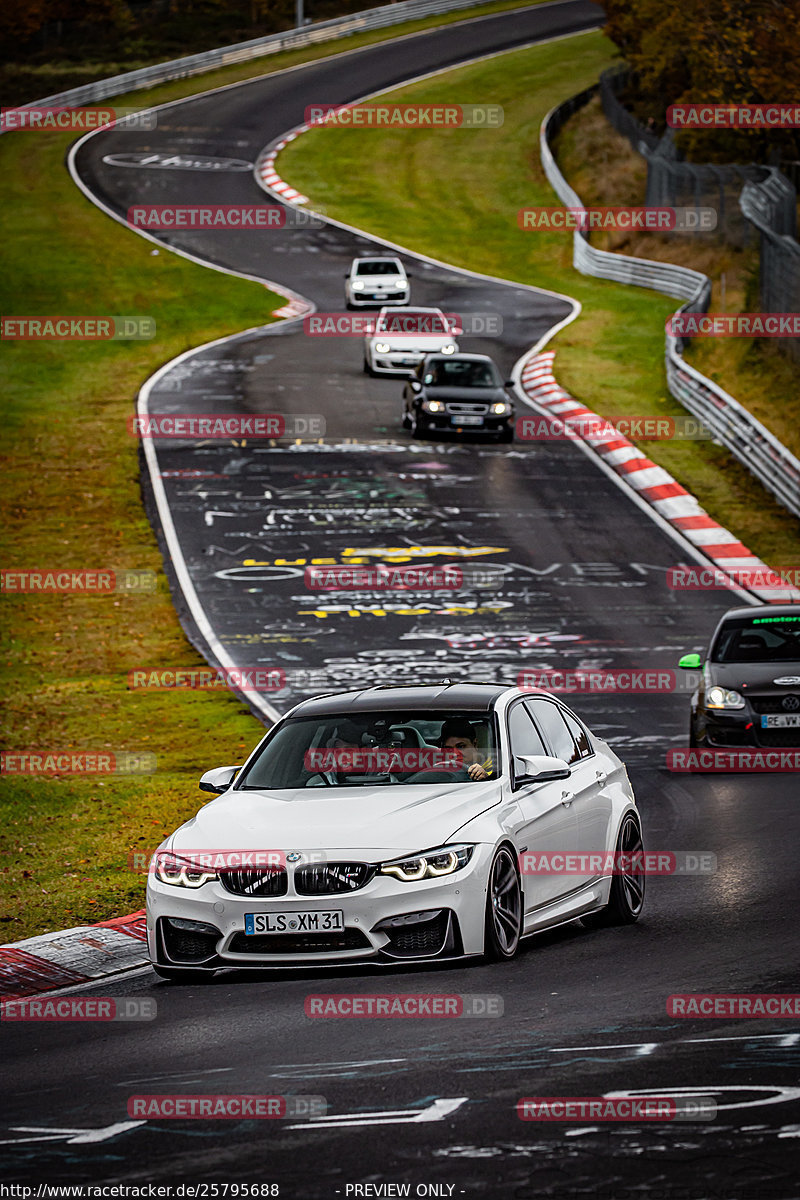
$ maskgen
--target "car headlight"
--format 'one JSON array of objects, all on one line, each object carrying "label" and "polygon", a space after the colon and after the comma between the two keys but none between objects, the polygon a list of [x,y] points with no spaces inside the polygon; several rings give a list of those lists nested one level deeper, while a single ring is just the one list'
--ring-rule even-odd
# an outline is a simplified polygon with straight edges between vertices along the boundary
[{"label": "car headlight", "polygon": [[399,289],[405,289],[407,285],[407,280],[400,278],[398,278],[395,283],[395,287]]},{"label": "car headlight", "polygon": [[404,882],[415,882],[424,879],[444,876],[452,874],[466,866],[472,856],[475,847],[471,845],[447,846],[419,855],[396,860],[382,864],[378,874],[390,875]]},{"label": "car headlight", "polygon": [[174,886],[196,889],[202,886],[207,882],[218,878],[217,873],[206,869],[176,855],[171,852],[162,851],[156,853],[154,870],[155,876],[160,882]]},{"label": "car headlight", "polygon": [[443,402],[436,400],[425,400],[422,406],[425,410],[432,413],[443,412],[445,409],[445,405]]},{"label": "car headlight", "polygon": [[511,410],[510,404],[506,402],[493,403],[491,407],[491,412],[496,415],[501,415],[509,413]]},{"label": "car headlight", "polygon": [[706,698],[706,707],[716,709],[742,709],[745,705],[744,697],[737,692],[723,688],[719,686],[714,686],[709,689]]},{"label": "car headlight", "polygon": [[455,353],[456,348],[455,344],[450,343],[443,346],[442,347],[440,352],[443,354],[451,354]]},{"label": "car headlight", "polygon": [[389,353],[391,348],[389,343],[381,342],[376,343],[374,348],[376,352],[381,354],[385,354]]},{"label": "car headlight", "polygon": [[352,286],[353,290],[364,290],[364,282],[356,280],[352,282]]}]

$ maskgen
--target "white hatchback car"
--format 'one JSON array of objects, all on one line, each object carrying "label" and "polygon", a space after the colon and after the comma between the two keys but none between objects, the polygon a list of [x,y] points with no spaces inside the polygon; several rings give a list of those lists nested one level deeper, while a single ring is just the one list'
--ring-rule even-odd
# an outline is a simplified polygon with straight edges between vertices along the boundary
[{"label": "white hatchback car", "polygon": [[375,307],[386,305],[405,305],[409,302],[410,289],[407,275],[401,261],[395,257],[354,258],[349,271],[345,274],[345,297],[348,308]]},{"label": "white hatchback car", "polygon": [[364,371],[368,374],[411,374],[426,355],[433,353],[449,355],[456,354],[459,348],[454,336],[458,329],[456,323],[437,308],[408,308],[400,312],[382,308],[365,339],[364,354]]},{"label": "white hatchback car", "polygon": [[580,918],[588,925],[633,923],[641,915],[644,893],[641,822],[624,764],[558,698],[493,684],[444,683],[429,686],[379,687],[313,698],[297,705],[268,732],[242,767],[217,768],[203,776],[199,786],[217,796],[159,846],[151,861],[147,889],[147,934],[151,961],[158,975],[178,979],[201,979],[224,967],[244,968],[361,961],[391,962],[484,956],[510,960],[524,936]]}]

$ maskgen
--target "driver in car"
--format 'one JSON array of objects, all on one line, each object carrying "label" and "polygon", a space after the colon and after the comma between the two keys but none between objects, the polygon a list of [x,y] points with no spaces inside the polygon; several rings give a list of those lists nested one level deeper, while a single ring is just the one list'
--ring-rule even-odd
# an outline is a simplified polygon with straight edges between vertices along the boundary
[{"label": "driver in car", "polygon": [[471,780],[482,781],[491,778],[493,771],[493,765],[491,757],[484,758],[477,746],[477,735],[471,723],[465,719],[448,719],[443,724],[439,739],[439,747],[443,749],[457,749],[461,753],[464,766]]}]

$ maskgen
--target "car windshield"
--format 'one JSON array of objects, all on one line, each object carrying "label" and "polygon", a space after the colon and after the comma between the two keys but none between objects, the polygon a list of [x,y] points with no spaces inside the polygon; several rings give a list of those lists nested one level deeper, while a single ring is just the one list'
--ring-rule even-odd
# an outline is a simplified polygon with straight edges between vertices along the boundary
[{"label": "car windshield", "polygon": [[759,617],[744,616],[726,621],[720,630],[711,653],[711,661],[722,663],[775,662],[800,662],[800,612],[796,615]]},{"label": "car windshield", "polygon": [[397,275],[402,272],[400,265],[397,261],[391,260],[366,260],[358,263],[356,270],[356,275]]},{"label": "car windshield", "polygon": [[430,362],[424,371],[423,382],[426,386],[439,387],[502,387],[502,381],[493,363],[480,361],[447,360],[443,359]]},{"label": "car windshield", "polygon": [[235,783],[238,790],[389,786],[399,784],[462,783],[496,778],[500,771],[493,720],[486,712],[373,711],[290,718],[269,736],[257,758]]},{"label": "car windshield", "polygon": [[445,334],[449,332],[441,314],[420,312],[406,310],[401,313],[383,314],[378,323],[378,332],[401,335],[430,335]]}]

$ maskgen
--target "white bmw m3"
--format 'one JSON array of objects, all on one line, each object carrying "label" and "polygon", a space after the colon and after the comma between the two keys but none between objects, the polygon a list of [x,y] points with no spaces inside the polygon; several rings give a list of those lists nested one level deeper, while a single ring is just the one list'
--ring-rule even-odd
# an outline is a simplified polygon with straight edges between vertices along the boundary
[{"label": "white bmw m3", "polygon": [[522,937],[579,918],[589,925],[634,922],[641,913],[644,896],[641,821],[624,765],[558,698],[502,685],[443,683],[429,686],[384,687],[320,696],[297,705],[266,734],[245,764],[207,771],[199,785],[216,796],[160,846],[151,861],[146,892],[149,955],[158,974],[171,979],[200,979],[225,966],[245,968],[360,961],[394,962],[480,956],[510,960]]}]

